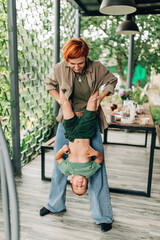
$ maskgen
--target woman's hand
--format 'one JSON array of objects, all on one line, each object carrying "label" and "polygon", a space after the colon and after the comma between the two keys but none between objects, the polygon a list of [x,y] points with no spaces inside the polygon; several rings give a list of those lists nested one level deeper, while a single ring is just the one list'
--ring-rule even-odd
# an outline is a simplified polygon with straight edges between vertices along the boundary
[{"label": "woman's hand", "polygon": [[100,104],[104,97],[101,95],[99,95],[94,97],[91,99],[94,103],[95,101],[96,107],[96,111],[97,111],[100,105]]},{"label": "woman's hand", "polygon": [[68,145],[64,145],[62,148],[63,153],[64,153],[68,154],[70,151],[70,149]]},{"label": "woman's hand", "polygon": [[103,99],[104,98],[100,95],[96,97],[96,111],[97,111],[99,107],[101,102]]},{"label": "woman's hand", "polygon": [[109,92],[108,90],[104,90],[103,92],[94,99],[95,100],[97,101],[96,111],[98,110],[98,106],[99,107],[101,102],[104,98],[106,96],[110,93]]}]

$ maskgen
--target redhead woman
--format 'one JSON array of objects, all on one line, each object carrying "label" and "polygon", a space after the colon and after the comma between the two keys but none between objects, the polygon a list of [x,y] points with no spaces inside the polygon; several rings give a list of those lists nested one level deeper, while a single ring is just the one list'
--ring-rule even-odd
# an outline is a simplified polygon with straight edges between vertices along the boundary
[{"label": "redhead woman", "polygon": [[[104,97],[113,94],[118,79],[99,61],[93,61],[88,58],[89,47],[83,39],[80,38],[76,39],[70,39],[65,45],[63,49],[63,55],[65,60],[55,65],[50,74],[45,81],[47,90],[61,106],[61,102],[58,89],[62,89],[69,101],[71,101],[74,113],[79,117],[81,117],[87,105],[88,99],[103,85],[103,90],[101,94],[97,96],[96,103],[97,101],[97,112],[99,120],[97,124],[95,133],[90,142],[92,148],[100,152],[104,155],[103,145],[101,137],[101,133],[107,126],[107,122],[100,104]],[[107,177],[105,165],[105,161],[103,161],[99,170],[92,176],[88,180],[88,188],[90,199],[90,206],[91,216],[94,221],[101,226],[101,231],[109,231],[112,227],[112,209],[110,199]],[[66,197],[66,190],[67,178],[58,168],[58,164],[54,158],[54,166],[51,183],[49,198],[45,206],[40,211],[40,215],[44,216],[50,213],[66,211],[66,207],[65,203]],[[54,156],[66,143],[68,146],[68,139],[65,138],[64,133],[64,128],[62,123],[63,119],[62,109],[60,108],[57,120],[59,123],[56,135],[56,138],[54,150]],[[81,184],[80,182],[76,182],[77,186]]]}]

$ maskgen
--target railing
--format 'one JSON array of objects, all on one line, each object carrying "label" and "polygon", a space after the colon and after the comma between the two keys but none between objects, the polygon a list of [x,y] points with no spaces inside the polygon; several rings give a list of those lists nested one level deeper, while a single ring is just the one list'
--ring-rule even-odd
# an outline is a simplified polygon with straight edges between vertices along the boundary
[{"label": "railing", "polygon": [[20,238],[19,217],[18,198],[17,197],[16,188],[12,167],[8,148],[2,129],[1,122],[0,124],[0,180],[2,195],[3,210],[4,218],[5,239],[8,240],[19,240]]}]

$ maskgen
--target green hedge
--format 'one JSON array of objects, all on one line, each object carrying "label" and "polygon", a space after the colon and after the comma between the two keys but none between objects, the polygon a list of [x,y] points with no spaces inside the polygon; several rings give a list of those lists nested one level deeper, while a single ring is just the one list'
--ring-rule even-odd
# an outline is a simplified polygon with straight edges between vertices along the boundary
[{"label": "green hedge", "polygon": [[155,125],[160,125],[160,106],[152,105],[150,107],[153,120]]}]

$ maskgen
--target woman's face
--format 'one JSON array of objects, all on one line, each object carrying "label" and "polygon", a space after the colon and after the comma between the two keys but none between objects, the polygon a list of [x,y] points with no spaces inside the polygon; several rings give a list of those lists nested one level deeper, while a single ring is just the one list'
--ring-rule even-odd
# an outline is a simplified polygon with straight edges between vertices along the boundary
[{"label": "woman's face", "polygon": [[85,68],[85,62],[86,64],[85,59],[85,57],[83,57],[85,56],[73,59],[68,59],[69,66],[73,71],[77,73],[82,74]]}]

